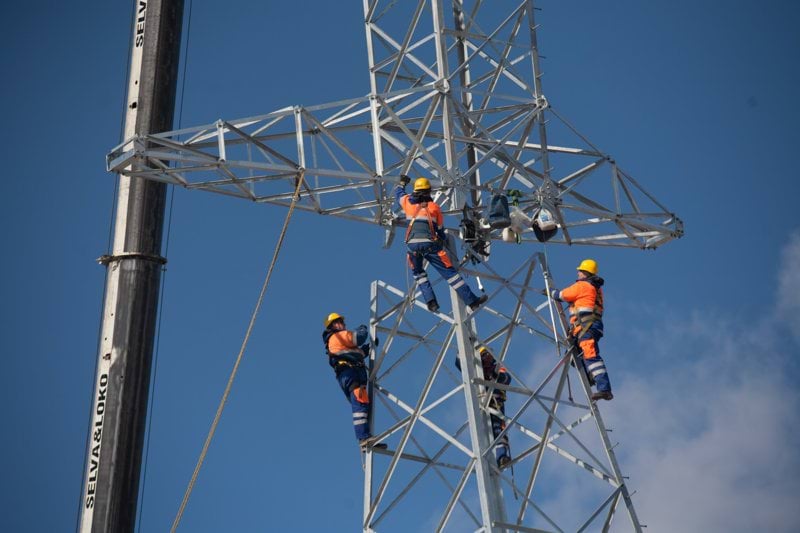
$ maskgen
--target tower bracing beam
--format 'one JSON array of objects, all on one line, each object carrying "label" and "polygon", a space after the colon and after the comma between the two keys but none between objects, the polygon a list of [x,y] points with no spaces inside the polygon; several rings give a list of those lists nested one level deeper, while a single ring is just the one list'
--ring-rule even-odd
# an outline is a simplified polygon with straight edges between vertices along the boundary
[{"label": "tower bracing beam", "polygon": [[[422,0],[418,2],[365,2],[365,22],[371,89],[367,96],[320,105],[287,107],[266,114],[163,133],[132,135],[107,155],[108,170],[273,205],[288,206],[300,172],[305,172],[306,184],[298,209],[386,226],[403,225],[392,211],[392,191],[401,174],[431,178],[450,228],[458,227],[465,198],[470,212],[479,218],[492,195],[520,191],[519,207],[529,220],[543,208],[549,209],[559,226],[552,243],[655,248],[683,234],[682,221],[609,156],[589,141],[555,111],[541,89],[532,1],[502,3],[508,10],[480,1],[453,1],[454,18],[444,17],[441,2]],[[536,241],[529,223],[520,228],[522,241]],[[484,239],[499,238],[499,231],[482,230]]]},{"label": "tower bracing beam", "polygon": [[[424,529],[439,531],[603,531],[613,518],[622,519],[620,530],[642,530],[597,404],[590,401],[591,389],[584,373],[571,364],[573,356],[565,337],[567,325],[562,309],[545,295],[550,276],[544,255],[536,253],[511,272],[497,273],[485,263],[462,269],[480,278],[490,298],[474,315],[463,315],[457,300],[455,313],[429,313],[419,291],[406,292],[383,281],[372,282],[371,327],[381,341],[371,357],[374,432],[388,447],[367,453],[363,531],[403,531],[412,513]],[[509,386],[483,379],[477,346],[487,346],[512,377]],[[510,439],[512,467],[500,470],[495,463],[494,444],[505,435]],[[491,415],[504,418],[507,428],[495,439],[490,422]],[[504,414],[491,400],[494,389],[506,391]],[[571,486],[581,499],[564,501],[562,490]],[[458,357],[462,371],[454,364]]]}]

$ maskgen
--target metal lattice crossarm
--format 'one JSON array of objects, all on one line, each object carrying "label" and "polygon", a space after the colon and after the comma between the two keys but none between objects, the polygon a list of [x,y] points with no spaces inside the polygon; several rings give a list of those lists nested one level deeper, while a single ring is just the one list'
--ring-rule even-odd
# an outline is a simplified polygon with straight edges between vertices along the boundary
[{"label": "metal lattice crossarm", "polygon": [[[453,2],[454,20],[447,25],[440,1],[422,2],[365,3],[371,90],[368,96],[321,105],[289,107],[264,115],[157,134],[136,136],[123,142],[106,157],[110,171],[238,197],[257,202],[288,206],[298,174],[305,173],[306,184],[298,209],[391,227],[401,223],[392,211],[392,191],[401,174],[431,178],[450,228],[457,228],[465,201],[474,211],[477,219],[493,194],[520,191],[519,207],[528,219],[543,207],[551,211],[559,225],[558,234],[549,242],[653,248],[682,235],[682,222],[603,152],[589,142],[551,108],[541,89],[532,1],[519,2],[505,14],[493,4],[491,10],[481,2]],[[524,240],[535,240],[528,224],[520,229]]]},{"label": "metal lattice crossarm", "polygon": [[[635,530],[641,529],[599,410],[589,399],[591,390],[585,376],[570,365],[571,354],[564,349],[565,318],[559,308],[545,296],[549,273],[542,254],[536,254],[511,273],[501,277],[484,264],[472,273],[481,277],[491,298],[480,312],[481,332],[474,320],[459,321],[452,315],[427,313],[418,293],[410,295],[380,280],[372,284],[372,330],[385,340],[372,358],[374,425],[378,438],[389,445],[387,450],[377,449],[367,456],[363,531],[401,531],[408,512],[427,517],[428,530],[541,531],[606,530],[617,512],[622,510]],[[476,345],[488,346],[514,379],[509,386],[482,379]],[[510,437],[514,469],[497,470],[493,447],[504,434]],[[550,488],[580,482],[582,501],[563,507]],[[493,438],[488,415],[500,416],[507,421],[506,431]],[[493,388],[507,392],[504,415],[490,401]],[[460,358],[462,371],[455,369],[455,358]],[[470,343],[456,342],[464,334]]]}]

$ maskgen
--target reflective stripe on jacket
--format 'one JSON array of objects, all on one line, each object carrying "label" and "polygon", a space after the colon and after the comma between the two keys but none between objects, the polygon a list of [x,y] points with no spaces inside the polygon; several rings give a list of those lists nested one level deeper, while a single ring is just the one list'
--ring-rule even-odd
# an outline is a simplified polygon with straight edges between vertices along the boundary
[{"label": "reflective stripe on jacket", "polygon": [[592,322],[602,319],[603,309],[603,295],[602,288],[603,282],[602,278],[594,276],[593,277],[576,281],[574,284],[558,292],[556,296],[559,299],[569,303],[570,322],[574,325],[580,321],[584,328],[588,328]]}]

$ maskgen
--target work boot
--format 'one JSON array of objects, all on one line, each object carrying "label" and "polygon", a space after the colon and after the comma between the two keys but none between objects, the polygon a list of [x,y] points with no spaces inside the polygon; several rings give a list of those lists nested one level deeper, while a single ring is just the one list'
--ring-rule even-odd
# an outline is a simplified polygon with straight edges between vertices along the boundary
[{"label": "work boot", "polygon": [[504,455],[500,457],[499,457],[497,461],[499,469],[503,469],[507,467],[511,463],[511,459],[508,455]]},{"label": "work boot", "polygon": [[484,303],[488,300],[488,296],[485,294],[483,294],[476,300],[473,303],[469,304],[470,309],[474,312],[475,311]]},{"label": "work boot", "polygon": [[594,393],[593,393],[591,397],[592,401],[596,401],[600,399],[606,400],[610,400],[609,401],[613,399],[613,393],[609,390],[607,391],[598,391]]},{"label": "work boot", "polygon": [[434,299],[427,302],[427,306],[428,310],[432,313],[434,313],[438,312],[440,308],[438,303],[436,299]]},{"label": "work boot", "polygon": [[359,442],[360,447],[362,452],[364,452],[368,449],[387,449],[387,444],[383,443],[375,443],[376,437],[369,437],[361,440]]}]

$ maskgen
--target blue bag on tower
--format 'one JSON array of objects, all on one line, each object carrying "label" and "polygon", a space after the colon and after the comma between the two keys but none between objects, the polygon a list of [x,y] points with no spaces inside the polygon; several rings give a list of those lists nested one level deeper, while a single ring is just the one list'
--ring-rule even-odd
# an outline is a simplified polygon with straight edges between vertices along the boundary
[{"label": "blue bag on tower", "polygon": [[508,227],[511,224],[508,201],[505,195],[497,194],[492,197],[488,216],[490,227],[493,229],[500,229]]}]

